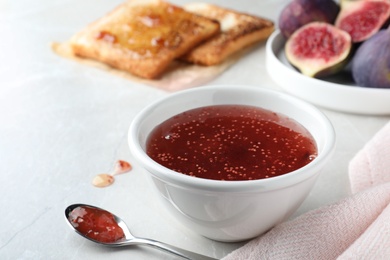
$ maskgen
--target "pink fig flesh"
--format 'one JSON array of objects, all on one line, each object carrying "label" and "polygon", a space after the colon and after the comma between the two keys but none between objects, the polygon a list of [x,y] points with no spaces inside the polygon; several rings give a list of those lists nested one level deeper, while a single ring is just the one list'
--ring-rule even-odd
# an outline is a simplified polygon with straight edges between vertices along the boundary
[{"label": "pink fig flesh", "polygon": [[356,43],[365,41],[379,31],[389,18],[390,16],[390,1],[386,0],[360,0],[358,1],[347,1],[343,2],[341,10],[336,20],[335,25],[339,28],[349,33],[352,37],[352,41]]},{"label": "pink fig flesh", "polygon": [[298,69],[299,69],[302,74],[312,77],[320,77],[336,73],[342,69],[350,56],[352,44],[350,35],[330,24],[319,22],[312,22],[298,29],[287,41],[285,47],[285,51],[286,57],[290,63]]}]

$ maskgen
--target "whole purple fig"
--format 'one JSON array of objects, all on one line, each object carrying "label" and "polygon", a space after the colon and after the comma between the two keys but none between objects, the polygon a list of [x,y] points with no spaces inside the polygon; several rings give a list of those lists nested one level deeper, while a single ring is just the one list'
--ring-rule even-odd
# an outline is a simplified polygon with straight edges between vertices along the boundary
[{"label": "whole purple fig", "polygon": [[299,28],[311,22],[316,21],[330,23],[334,22],[340,10],[340,8],[338,4],[332,0],[292,0],[282,11],[279,17],[279,28],[282,34],[288,39],[292,34],[295,31]]},{"label": "whole purple fig", "polygon": [[352,74],[356,84],[363,87],[382,88],[390,88],[390,27],[385,30],[381,30],[373,36],[364,42],[362,44],[358,49],[352,61]]}]

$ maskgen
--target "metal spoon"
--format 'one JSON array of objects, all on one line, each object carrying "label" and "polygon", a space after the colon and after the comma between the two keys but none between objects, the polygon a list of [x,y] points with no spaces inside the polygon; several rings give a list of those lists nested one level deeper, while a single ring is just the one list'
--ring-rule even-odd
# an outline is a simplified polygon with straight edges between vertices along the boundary
[{"label": "metal spoon", "polygon": [[65,216],[68,223],[78,234],[96,243],[111,247],[131,246],[136,245],[146,245],[183,258],[193,260],[216,260],[216,258],[212,258],[207,256],[202,255],[182,249],[165,243],[150,239],[134,237],[130,232],[129,228],[122,219],[115,215],[111,213],[114,216],[115,220],[122,229],[125,235],[125,238],[115,242],[107,243],[98,241],[90,238],[73,227],[68,218],[70,213],[74,209],[78,207],[90,207],[95,208],[101,210],[105,210],[94,206],[83,204],[74,204],[69,206],[65,210]]}]

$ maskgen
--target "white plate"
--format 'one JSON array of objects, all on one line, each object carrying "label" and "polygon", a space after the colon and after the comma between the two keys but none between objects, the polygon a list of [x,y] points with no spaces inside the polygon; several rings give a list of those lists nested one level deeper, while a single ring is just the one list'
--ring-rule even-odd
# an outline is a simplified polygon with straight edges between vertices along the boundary
[{"label": "white plate", "polygon": [[324,79],[317,79],[308,77],[303,75],[290,65],[284,54],[284,49],[285,39],[277,29],[269,38],[266,45],[266,64],[268,72],[272,79],[287,92],[322,107],[344,112],[371,115],[390,115],[390,89],[367,88],[356,86],[349,73],[342,73],[335,76]]}]

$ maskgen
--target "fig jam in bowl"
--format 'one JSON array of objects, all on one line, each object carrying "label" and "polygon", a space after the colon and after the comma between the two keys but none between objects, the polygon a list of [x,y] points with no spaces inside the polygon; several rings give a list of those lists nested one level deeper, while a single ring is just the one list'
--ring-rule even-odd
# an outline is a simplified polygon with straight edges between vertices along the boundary
[{"label": "fig jam in bowl", "polygon": [[255,86],[220,85],[200,87],[171,94],[145,108],[133,120],[129,130],[129,147],[135,159],[149,174],[159,197],[169,212],[183,225],[204,236],[218,241],[233,242],[245,240],[258,236],[289,217],[301,204],[309,193],[322,169],[330,158],[334,149],[335,135],[332,125],[323,113],[314,106],[284,93]]}]

